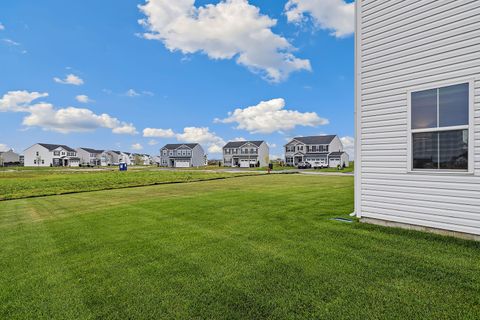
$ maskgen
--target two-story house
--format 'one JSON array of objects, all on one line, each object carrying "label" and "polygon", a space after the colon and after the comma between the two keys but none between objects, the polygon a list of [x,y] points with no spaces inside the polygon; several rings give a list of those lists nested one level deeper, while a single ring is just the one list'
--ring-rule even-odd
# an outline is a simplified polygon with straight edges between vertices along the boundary
[{"label": "two-story house", "polygon": [[77,155],[80,159],[80,165],[83,166],[100,166],[102,162],[101,159],[102,154],[105,150],[98,150],[90,148],[86,148],[82,147],[83,148],[78,148],[76,149]]},{"label": "two-story house", "polygon": [[266,167],[269,163],[269,147],[265,141],[233,141],[227,143],[223,148],[223,165],[233,167]]},{"label": "two-story house", "polygon": [[290,142],[285,145],[285,163],[290,166],[296,166],[301,162],[308,162],[314,167],[349,167],[349,155],[344,151],[342,142],[337,135],[324,135],[322,136],[317,136],[295,137]]},{"label": "two-story house", "polygon": [[356,0],[356,91],[355,108],[356,124],[355,213],[363,222],[425,230],[480,240],[480,0],[432,1],[423,0],[411,1],[396,0],[384,1]]},{"label": "two-story house", "polygon": [[24,150],[24,166],[39,166],[46,167],[53,166],[78,167],[80,163],[80,159],[77,155],[76,150],[65,145],[64,145],[38,143]]},{"label": "two-story house", "polygon": [[20,165],[20,158],[19,154],[16,153],[12,150],[8,150],[10,151],[0,152],[0,166],[9,166]]},{"label": "two-story house", "polygon": [[105,150],[100,156],[101,167],[102,166],[116,166],[120,164],[121,163],[125,163],[130,166],[130,158],[128,154],[121,151],[115,150]]},{"label": "two-story house", "polygon": [[167,167],[174,167],[179,168],[204,166],[205,164],[206,155],[201,145],[197,143],[187,143],[183,144],[168,144],[160,149],[160,165]]}]

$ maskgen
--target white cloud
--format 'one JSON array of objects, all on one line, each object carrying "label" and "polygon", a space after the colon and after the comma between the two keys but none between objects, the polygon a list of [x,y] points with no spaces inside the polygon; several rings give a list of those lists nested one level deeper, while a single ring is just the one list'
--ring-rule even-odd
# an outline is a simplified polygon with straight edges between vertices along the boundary
[{"label": "white cloud", "polygon": [[146,137],[165,138],[170,138],[175,136],[175,134],[172,129],[163,129],[149,128],[145,128],[143,131],[143,136]]},{"label": "white cloud", "polygon": [[245,141],[247,140],[243,137],[237,137],[232,140],[234,141]]},{"label": "white cloud", "polygon": [[142,150],[143,148],[143,146],[141,144],[137,143],[133,144],[132,143],[131,148],[134,150]]},{"label": "white cloud", "polygon": [[5,30],[5,26],[0,22],[0,31],[1,31]]},{"label": "white cloud", "polygon": [[190,54],[200,52],[215,60],[235,59],[237,63],[246,67],[255,72],[261,73],[263,77],[269,81],[278,82],[286,79],[291,72],[302,70],[311,70],[309,60],[296,58],[293,53],[295,49],[286,39],[272,32],[271,28],[277,24],[276,20],[261,14],[259,8],[253,5],[249,4],[247,0],[223,0],[216,4],[210,4],[199,7],[194,7],[194,0],[147,0],[146,4],[138,7],[147,16],[138,22],[149,31],[142,36],[147,39],[160,40],[169,51],[180,51],[185,54]]},{"label": "white cloud", "polygon": [[151,139],[148,143],[148,145],[153,146],[158,144],[159,142],[157,140]]},{"label": "white cloud", "polygon": [[343,145],[344,149],[344,151],[348,153],[350,157],[350,159],[353,159],[355,154],[355,140],[353,137],[347,136],[343,136],[345,137],[341,137],[340,139]]},{"label": "white cloud", "polygon": [[3,96],[0,100],[0,112],[28,112],[31,102],[40,98],[47,97],[49,93],[45,93],[22,91],[10,91]]},{"label": "white cloud", "polygon": [[126,96],[131,97],[136,97],[141,95],[134,90],[135,89],[129,89],[125,94]]},{"label": "white cloud", "polygon": [[84,84],[84,81],[79,77],[73,74],[69,74],[64,78],[66,79],[61,79],[57,77],[54,77],[54,81],[57,83],[63,84],[74,85],[78,86]]},{"label": "white cloud", "polygon": [[314,112],[310,112],[302,113],[298,111],[290,110],[285,110],[285,100],[281,98],[261,102],[257,105],[248,107],[244,109],[238,108],[232,112],[229,112],[228,117],[224,119],[215,119],[214,122],[219,123],[237,123],[236,129],[241,129],[246,130],[253,134],[258,133],[269,134],[275,132],[283,132],[291,130],[298,126],[307,126],[312,127],[329,124],[327,119],[321,118]]},{"label": "white cloud", "polygon": [[94,101],[92,100],[86,95],[77,95],[75,98],[78,102],[83,103],[88,103]]},{"label": "white cloud", "polygon": [[185,127],[182,133],[176,133],[171,129],[163,129],[145,128],[143,131],[143,136],[146,137],[172,138],[175,137],[179,142],[186,143],[199,143],[207,147],[209,153],[222,153],[222,148],[225,144],[224,140],[213,132],[210,131],[208,127]]},{"label": "white cloud", "polygon": [[0,143],[0,152],[5,152],[10,150],[10,147],[9,149],[8,145]]},{"label": "white cloud", "polygon": [[343,37],[351,35],[354,31],[355,15],[355,3],[348,3],[343,0],[289,0],[285,6],[285,12],[289,22],[300,23],[311,18],[317,26],[323,29],[330,30],[332,34],[337,37]]},{"label": "white cloud", "polygon": [[275,148],[278,146],[274,143],[268,143],[266,144],[270,147],[268,148]]},{"label": "white cloud", "polygon": [[106,128],[111,129],[113,133],[122,134],[135,134],[137,133],[133,125],[119,120],[107,114],[102,114],[98,115],[88,109],[71,107],[56,109],[52,104],[43,102],[32,103],[33,101],[43,97],[47,97],[48,93],[44,93],[21,91],[12,91],[5,94],[0,100],[0,111],[7,112],[18,112],[27,113],[22,123],[28,127],[36,126],[45,130],[63,133],[92,131],[98,128]]},{"label": "white cloud", "polygon": [[150,91],[144,90],[140,92],[137,92],[137,91],[133,89],[130,89],[125,92],[125,94],[126,96],[131,97],[146,96],[154,96],[154,93]]},{"label": "white cloud", "polygon": [[9,46],[20,46],[21,44],[11,39],[5,38],[1,40],[3,41],[3,42]]},{"label": "white cloud", "polygon": [[222,138],[218,136],[213,132],[210,131],[208,127],[185,127],[183,133],[176,135],[177,140],[183,142],[194,142],[202,144],[207,146],[209,153],[222,153],[222,148],[225,144],[225,142]]}]

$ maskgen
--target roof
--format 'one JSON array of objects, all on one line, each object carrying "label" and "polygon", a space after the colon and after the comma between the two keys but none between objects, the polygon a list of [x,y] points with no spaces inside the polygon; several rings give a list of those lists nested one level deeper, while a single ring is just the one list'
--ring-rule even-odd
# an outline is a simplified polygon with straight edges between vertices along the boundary
[{"label": "roof", "polygon": [[326,145],[331,143],[336,136],[337,135],[325,135],[321,136],[312,136],[300,137],[296,137],[293,139],[301,142],[305,144],[322,144]]},{"label": "roof", "polygon": [[225,148],[238,148],[248,143],[250,143],[255,145],[258,147],[263,143],[265,142],[263,141],[230,141],[232,142],[228,142],[224,147]]},{"label": "roof", "polygon": [[165,145],[162,149],[166,148],[166,149],[170,150],[174,150],[177,149],[182,146],[186,146],[191,149],[192,149],[199,145],[198,143],[186,143],[184,144],[169,144]]},{"label": "roof", "polygon": [[346,153],[342,151],[338,151],[340,152],[331,152],[329,156],[331,157],[336,156],[340,156]]},{"label": "roof", "polygon": [[82,148],[78,148],[86,151],[89,153],[94,153],[98,154],[103,153],[104,150],[100,150],[88,148],[86,148],[80,147]]},{"label": "roof", "polygon": [[52,151],[60,147],[68,151],[72,152],[76,152],[77,151],[65,145],[52,144],[38,143],[40,145],[44,147],[50,151]]}]

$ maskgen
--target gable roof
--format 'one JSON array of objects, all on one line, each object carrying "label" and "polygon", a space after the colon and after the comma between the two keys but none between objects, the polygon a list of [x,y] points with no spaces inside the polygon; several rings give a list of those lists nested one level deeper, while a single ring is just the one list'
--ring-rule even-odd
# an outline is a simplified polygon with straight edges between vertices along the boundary
[{"label": "gable roof", "polygon": [[301,142],[305,144],[330,144],[336,136],[337,135],[324,135],[322,136],[316,136],[296,137],[292,139],[295,140],[296,140]]},{"label": "gable roof", "polygon": [[165,145],[162,149],[174,150],[177,149],[182,146],[186,146],[191,149],[192,149],[199,145],[198,143],[188,143],[184,144],[169,144]]},{"label": "gable roof", "polygon": [[89,153],[92,153],[99,154],[104,152],[104,150],[90,149],[92,148],[86,148],[80,147],[82,148],[78,148],[81,149]]},{"label": "gable roof", "polygon": [[231,141],[227,143],[223,148],[238,148],[248,143],[254,144],[254,145],[258,147],[265,141]]},{"label": "gable roof", "polygon": [[72,152],[76,152],[77,151],[65,145],[52,144],[38,143],[38,145],[40,145],[44,147],[50,151],[52,151],[60,147],[68,151]]}]

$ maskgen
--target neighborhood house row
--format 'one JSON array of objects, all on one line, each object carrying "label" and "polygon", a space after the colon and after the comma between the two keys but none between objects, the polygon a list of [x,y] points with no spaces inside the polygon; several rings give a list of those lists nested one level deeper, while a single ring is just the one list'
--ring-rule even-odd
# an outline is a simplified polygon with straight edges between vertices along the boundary
[{"label": "neighborhood house row", "polygon": [[[23,163],[24,166],[35,167],[45,167],[114,166],[123,163],[130,165],[148,165],[155,164],[165,167],[175,167],[179,168],[204,166],[208,164],[207,156],[202,146],[198,143],[188,143],[168,144],[161,148],[159,156],[153,157],[147,154],[132,153],[113,150],[100,150],[82,147],[75,149],[65,145],[38,143],[25,150],[23,157],[11,151],[0,153],[0,165],[17,164]],[[349,163],[349,156],[343,149],[342,141],[335,135],[327,135],[323,136],[295,137],[284,148],[285,154],[284,159],[286,166],[298,166],[303,163],[307,163],[312,167],[347,167]],[[223,156],[220,163],[224,166],[231,167],[266,167],[270,163],[269,154],[269,145],[264,141],[233,141],[227,143],[223,148]]]}]

